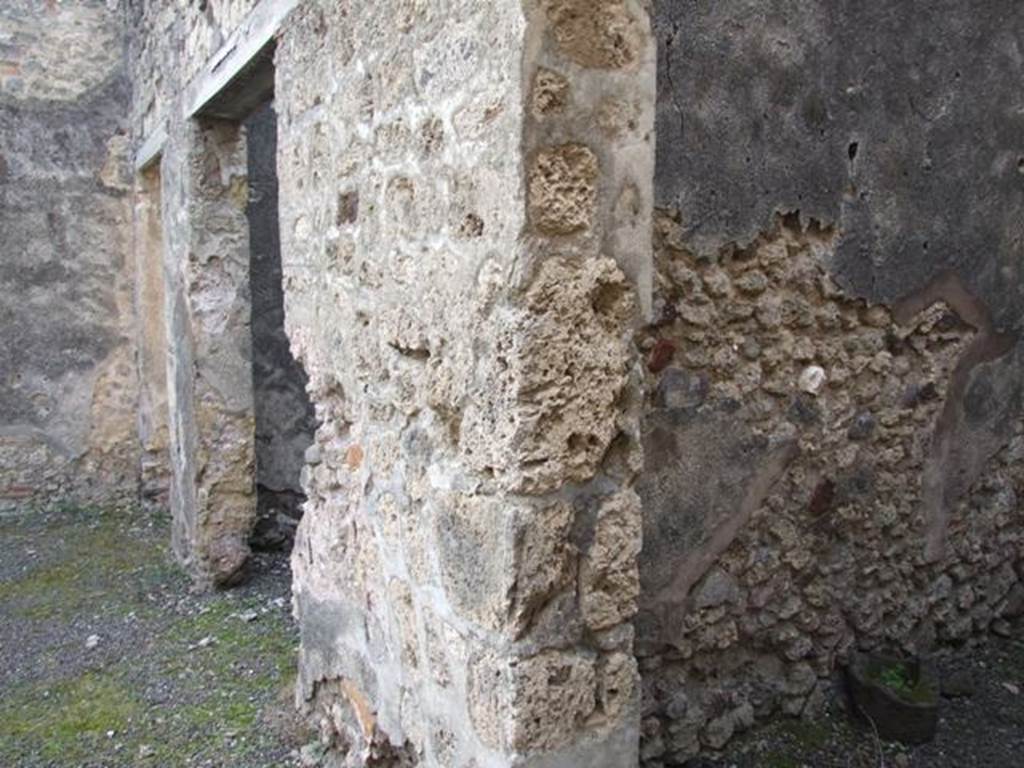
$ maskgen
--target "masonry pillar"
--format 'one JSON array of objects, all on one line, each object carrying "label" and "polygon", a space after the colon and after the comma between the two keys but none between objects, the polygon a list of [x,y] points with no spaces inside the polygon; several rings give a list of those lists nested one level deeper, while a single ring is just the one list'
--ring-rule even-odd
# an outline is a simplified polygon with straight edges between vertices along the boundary
[{"label": "masonry pillar", "polygon": [[170,417],[172,540],[175,553],[201,584],[223,585],[234,580],[249,554],[248,538],[255,516],[251,339],[249,325],[246,147],[243,132],[237,123],[191,119],[172,132],[161,162],[165,240],[166,323],[168,338],[167,374]]},{"label": "masonry pillar", "polygon": [[641,512],[633,484],[641,463],[638,433],[639,381],[632,331],[649,311],[655,53],[645,4],[628,0],[576,0],[422,3],[389,0],[342,9],[330,2],[302,4],[289,18],[276,51],[281,220],[287,332],[307,372],[320,426],[305,469],[306,510],[293,553],[295,609],[302,630],[298,698],[314,714],[338,764],[624,768],[637,762],[640,705],[631,620],[636,609]]}]

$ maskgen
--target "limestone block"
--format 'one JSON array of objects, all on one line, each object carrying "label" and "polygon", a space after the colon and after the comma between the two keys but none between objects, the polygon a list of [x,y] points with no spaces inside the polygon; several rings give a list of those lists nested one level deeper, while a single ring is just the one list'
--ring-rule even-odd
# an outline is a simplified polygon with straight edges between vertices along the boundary
[{"label": "limestone block", "polygon": [[636,611],[640,588],[637,561],[641,546],[641,510],[639,497],[630,490],[603,502],[598,512],[593,541],[581,561],[579,584],[581,608],[588,627],[595,631],[608,628],[630,619]]},{"label": "limestone block", "polygon": [[538,69],[534,76],[531,95],[531,110],[534,118],[540,120],[553,114],[563,112],[568,105],[571,93],[571,86],[569,80],[560,73],[543,67]]},{"label": "limestone block", "polygon": [[512,705],[515,709],[509,745],[518,750],[547,750],[562,746],[572,740],[575,734],[592,714],[597,706],[597,673],[594,659],[570,652],[549,651],[534,657],[519,661],[512,671]]},{"label": "limestone block", "polygon": [[538,231],[547,235],[567,235],[590,228],[593,223],[597,198],[598,161],[592,150],[580,144],[566,144],[539,151],[533,161],[529,179],[529,210],[531,222]]},{"label": "limestone block", "polygon": [[470,463],[481,468],[490,468],[506,487],[536,492],[551,489],[566,481],[583,481],[592,476],[617,432],[617,402],[628,380],[630,349],[623,332],[634,312],[633,290],[610,259],[595,259],[580,265],[553,258],[543,263],[525,298],[524,307],[496,317],[493,342],[479,379],[476,401],[469,406],[462,425],[461,444]]},{"label": "limestone block", "polygon": [[636,706],[639,692],[639,674],[635,657],[630,653],[615,652],[600,657],[597,666],[597,701],[600,718],[610,725],[617,722],[624,716],[629,717],[633,714],[629,710]]},{"label": "limestone block", "polygon": [[515,574],[513,568],[514,521],[500,502],[491,499],[460,495],[449,497],[436,513],[434,521],[442,586],[455,610],[486,628],[497,631],[505,626],[510,610],[510,593],[514,586]]},{"label": "limestone block", "polygon": [[640,53],[643,36],[636,17],[625,0],[546,0],[546,7],[551,26],[553,36],[563,54],[581,66],[606,69],[619,69],[635,63]]},{"label": "limestone block", "polygon": [[513,569],[515,580],[512,596],[512,624],[517,634],[527,628],[534,616],[555,595],[569,585],[572,573],[574,551],[570,541],[570,533],[574,518],[571,505],[563,501],[534,509],[522,510],[516,525]]},{"label": "limestone block", "polygon": [[513,718],[513,668],[510,660],[487,650],[473,655],[467,662],[468,696],[468,711],[475,734],[482,744],[493,750],[500,750],[508,745]]},{"label": "limestone block", "polygon": [[461,495],[450,497],[434,519],[442,585],[453,607],[461,614],[494,631],[517,636],[529,625],[535,615],[552,597],[570,584],[573,551],[568,538],[573,519],[571,506],[562,502],[537,507],[513,505],[494,499]]}]

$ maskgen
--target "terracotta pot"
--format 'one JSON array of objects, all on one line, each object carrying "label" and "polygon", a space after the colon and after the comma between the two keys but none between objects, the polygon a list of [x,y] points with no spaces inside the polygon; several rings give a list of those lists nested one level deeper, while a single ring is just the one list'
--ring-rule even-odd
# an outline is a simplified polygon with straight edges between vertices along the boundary
[{"label": "terracotta pot", "polygon": [[857,653],[847,668],[847,678],[855,713],[860,716],[872,720],[881,739],[914,745],[931,741],[935,736],[940,698],[940,688],[937,673],[930,665],[919,660],[906,660],[878,655]]}]

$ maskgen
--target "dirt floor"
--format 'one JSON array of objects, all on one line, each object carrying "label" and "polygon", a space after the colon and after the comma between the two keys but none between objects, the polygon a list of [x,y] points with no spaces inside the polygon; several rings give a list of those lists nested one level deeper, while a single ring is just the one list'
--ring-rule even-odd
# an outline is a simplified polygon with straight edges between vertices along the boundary
[{"label": "dirt floor", "polygon": [[227,767],[262,768],[290,766],[304,735],[292,715],[291,691],[298,638],[290,616],[290,576],[285,555],[257,555],[249,582],[235,591],[191,596],[188,581],[172,562],[168,551],[169,521],[164,517],[134,510],[70,509],[46,513],[5,514],[0,520],[0,765],[4,768]]},{"label": "dirt floor", "polygon": [[[294,717],[291,696],[298,636],[290,617],[288,564],[284,555],[257,555],[247,584],[234,590],[205,595],[190,595],[188,581],[171,560],[167,546],[169,522],[164,516],[133,510],[68,509],[50,513],[29,512],[0,515],[0,768],[285,768],[298,764],[298,749],[313,738]],[[783,719],[733,740],[721,756],[690,761],[690,768],[1016,768],[1024,766],[1024,626],[1018,624],[981,647],[949,651],[938,663],[946,684],[938,736],[933,743],[913,749],[880,742],[868,727],[854,723],[838,702],[818,721]],[[316,763],[307,745],[306,764]]]}]

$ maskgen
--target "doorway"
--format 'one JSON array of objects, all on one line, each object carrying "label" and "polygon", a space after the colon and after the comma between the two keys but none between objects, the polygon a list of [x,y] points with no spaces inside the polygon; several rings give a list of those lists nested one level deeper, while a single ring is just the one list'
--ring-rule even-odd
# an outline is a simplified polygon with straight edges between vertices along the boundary
[{"label": "doorway", "polygon": [[168,354],[168,404],[170,432],[172,539],[177,557],[203,586],[230,586],[243,578],[252,549],[288,549],[303,506],[301,472],[316,424],[306,393],[306,376],[292,356],[285,332],[276,168],[277,122],[273,107],[273,41],[248,60],[224,86],[190,113],[188,124],[169,137],[165,153],[164,206],[172,224],[165,229]]},{"label": "doorway", "polygon": [[246,135],[248,176],[248,203],[246,211],[249,229],[253,400],[255,423],[255,458],[257,513],[251,544],[255,549],[275,549],[289,546],[305,502],[300,480],[306,450],[312,442],[316,425],[314,411],[306,391],[307,375],[292,355],[284,326],[285,315],[278,216],[278,186],[276,166],[277,118],[270,101],[261,105],[243,121]]}]

